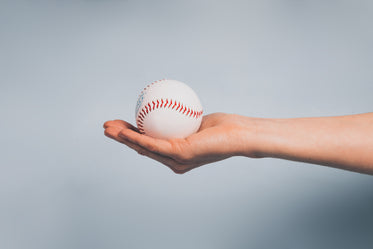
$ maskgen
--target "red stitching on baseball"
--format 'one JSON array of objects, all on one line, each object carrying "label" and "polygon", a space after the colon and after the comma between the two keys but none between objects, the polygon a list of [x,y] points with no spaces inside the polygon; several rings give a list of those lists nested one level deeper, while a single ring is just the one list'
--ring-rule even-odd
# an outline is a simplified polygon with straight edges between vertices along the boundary
[{"label": "red stitching on baseball", "polygon": [[145,91],[151,86],[162,81],[168,80],[166,79],[160,79],[162,80],[157,80],[151,83],[144,88],[140,94],[140,95],[144,93],[144,91]]},{"label": "red stitching on baseball", "polygon": [[[166,100],[160,99],[160,103],[158,99],[151,102],[150,102],[143,106],[143,107],[138,113],[136,123],[137,121],[138,130],[143,134],[145,133],[143,125],[146,115],[150,112],[156,109],[164,107],[170,108],[179,112],[187,116],[198,119],[203,114],[203,110],[199,111],[194,110],[189,107],[184,106],[182,103],[176,101],[165,99]],[[157,82],[158,81],[151,83],[153,84]],[[153,106],[151,104],[152,102]]]},{"label": "red stitching on baseball", "polygon": [[[156,109],[156,108],[160,108],[165,107],[173,109],[176,107],[176,111],[177,111],[190,117],[196,118],[196,119],[203,115],[203,110],[199,111],[192,110],[192,109],[188,107],[188,108],[179,102],[175,101],[166,99],[164,103],[162,98],[160,104],[158,99],[157,101],[156,99],[157,104],[153,101],[148,103],[138,112],[137,123],[139,131],[144,134],[145,132],[143,127],[143,123],[145,118],[148,113]],[[162,79],[153,82],[146,86],[140,94],[141,95],[150,87],[155,84],[166,80],[167,79]],[[187,113],[186,112],[185,114],[186,110],[188,110]]]}]

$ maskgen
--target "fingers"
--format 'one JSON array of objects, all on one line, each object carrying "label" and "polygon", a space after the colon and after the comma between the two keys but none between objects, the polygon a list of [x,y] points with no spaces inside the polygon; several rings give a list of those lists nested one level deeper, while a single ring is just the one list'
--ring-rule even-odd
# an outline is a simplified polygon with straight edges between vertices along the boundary
[{"label": "fingers", "polygon": [[104,127],[106,129],[114,127],[118,128],[115,134],[108,133],[107,136],[115,135],[114,139],[118,140],[119,138],[123,140],[123,139],[132,143],[132,144],[136,144],[145,149],[152,152],[168,157],[172,157],[173,153],[173,148],[170,142],[166,140],[153,138],[139,133],[138,129],[129,123],[122,120],[114,120],[105,122]]},{"label": "fingers", "polygon": [[129,123],[122,120],[113,120],[105,122],[103,126],[105,129],[112,126],[124,128],[130,129],[136,132],[140,132],[139,131],[136,127]]},{"label": "fingers", "polygon": [[121,120],[112,120],[114,121],[109,121],[104,124],[104,128],[117,127],[121,129],[117,136],[132,143],[132,144],[136,144],[145,149],[154,153],[167,157],[172,158],[180,162],[188,161],[186,156],[188,155],[186,147],[191,147],[187,145],[186,140],[181,139],[177,140],[169,140],[159,139],[144,135],[139,132],[137,128],[126,122]]},{"label": "fingers", "polygon": [[138,144],[143,147],[151,151],[161,154],[170,155],[172,147],[171,149],[170,143],[165,140],[157,139],[147,136],[140,134],[139,130],[135,127],[129,123],[122,120],[114,120],[110,121],[106,121],[103,126],[106,130],[110,127],[116,127],[120,129],[119,134],[118,132],[117,137],[121,137],[121,138],[131,142],[131,143]]},{"label": "fingers", "polygon": [[178,174],[182,174],[190,170],[188,166],[184,165],[181,164],[173,159],[153,152],[146,149],[135,143],[133,143],[120,136],[122,130],[127,129],[120,126],[108,126],[105,130],[105,135],[117,141],[126,145],[136,151],[141,155],[143,155],[155,160],[167,166],[176,173]]},{"label": "fingers", "polygon": [[134,131],[131,129],[122,129],[118,136],[132,143],[137,144],[142,147],[149,151],[168,157],[173,157],[174,153],[172,145],[169,141],[161,139],[157,139],[149,136],[144,135]]}]

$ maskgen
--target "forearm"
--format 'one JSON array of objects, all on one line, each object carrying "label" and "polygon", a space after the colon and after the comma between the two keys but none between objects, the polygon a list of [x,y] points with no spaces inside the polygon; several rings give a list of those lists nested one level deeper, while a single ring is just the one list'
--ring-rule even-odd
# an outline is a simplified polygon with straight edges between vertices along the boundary
[{"label": "forearm", "polygon": [[259,145],[256,154],[261,157],[271,157],[312,163],[350,170],[365,173],[373,174],[373,113],[334,117],[305,118],[285,119],[256,119],[256,141]]}]

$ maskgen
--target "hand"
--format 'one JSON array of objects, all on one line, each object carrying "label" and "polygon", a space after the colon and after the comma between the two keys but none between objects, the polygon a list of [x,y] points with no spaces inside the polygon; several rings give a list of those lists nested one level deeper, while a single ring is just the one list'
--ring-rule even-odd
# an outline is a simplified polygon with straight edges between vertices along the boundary
[{"label": "hand", "polygon": [[258,157],[253,149],[249,147],[248,141],[254,141],[254,139],[248,139],[253,132],[248,131],[248,122],[254,121],[245,117],[237,115],[220,113],[214,113],[203,117],[201,126],[198,132],[184,139],[175,139],[165,140],[153,138],[139,133],[138,129],[132,125],[124,121],[120,120],[107,121],[104,125],[105,131],[105,135],[117,141],[126,145],[141,154],[158,161],[169,167],[176,173],[181,174],[200,166],[228,158],[232,156],[243,155],[253,157]]},{"label": "hand", "polygon": [[175,139],[165,140],[153,138],[139,133],[138,129],[126,122],[121,120],[108,121],[104,124],[105,135],[132,148],[140,154],[147,156],[164,164],[170,168],[176,173],[183,173],[200,166],[234,156],[245,156],[254,158],[265,157],[279,158],[322,165],[364,173],[373,174],[373,159],[372,155],[373,141],[372,137],[373,131],[373,113],[331,117],[307,118],[275,119],[252,118],[233,114],[215,113],[203,117],[202,123],[198,132],[184,139]]}]

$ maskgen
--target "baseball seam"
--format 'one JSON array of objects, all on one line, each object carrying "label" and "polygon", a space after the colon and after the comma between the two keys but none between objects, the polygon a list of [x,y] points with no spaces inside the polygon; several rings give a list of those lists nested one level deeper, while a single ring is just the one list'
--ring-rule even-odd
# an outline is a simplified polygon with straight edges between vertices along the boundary
[{"label": "baseball seam", "polygon": [[138,113],[138,109],[141,107],[144,96],[148,89],[155,84],[158,83],[163,82],[161,81],[166,81],[166,79],[160,79],[162,80],[157,80],[151,83],[144,88],[139,95],[138,100],[136,106],[136,113]]},{"label": "baseball seam", "polygon": [[168,79],[160,79],[162,80],[157,80],[153,82],[148,85],[141,91],[140,95],[144,93],[149,88],[153,85],[157,83],[159,83],[163,81],[166,81]]},{"label": "baseball seam", "polygon": [[154,110],[162,108],[168,108],[176,111],[189,117],[197,119],[202,116],[203,112],[203,110],[199,111],[193,109],[189,107],[178,101],[166,98],[160,98],[162,99],[157,99],[147,103],[147,104],[143,106],[141,110],[138,113],[137,118],[136,120],[139,131],[143,134],[145,134],[144,127],[144,121],[147,114]]}]

